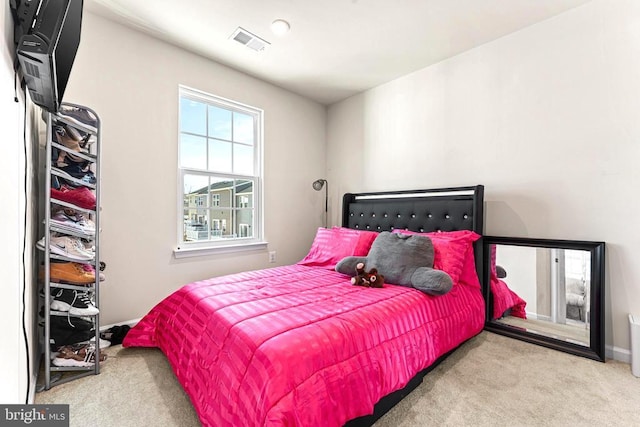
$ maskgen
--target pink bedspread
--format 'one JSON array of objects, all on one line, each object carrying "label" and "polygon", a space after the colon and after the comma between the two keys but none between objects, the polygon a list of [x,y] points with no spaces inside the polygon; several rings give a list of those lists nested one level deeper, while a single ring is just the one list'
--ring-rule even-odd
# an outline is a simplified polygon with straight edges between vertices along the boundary
[{"label": "pink bedspread", "polygon": [[378,289],[351,286],[348,277],[327,269],[296,265],[225,276],[197,282],[184,286],[154,307],[126,336],[124,346],[159,347],[166,355],[178,379],[191,400],[204,426],[340,426],[350,419],[372,413],[374,404],[382,397],[404,386],[416,373],[432,364],[437,358],[480,332],[484,323],[484,303],[478,282],[457,284],[449,294],[432,297],[410,288],[391,285]]},{"label": "pink bedspread", "polygon": [[496,267],[497,250],[496,245],[491,245],[490,260],[490,286],[493,299],[493,307],[492,320],[502,318],[509,309],[509,315],[521,318],[526,319],[526,302],[518,295],[509,288],[506,282],[498,278]]},{"label": "pink bedspread", "polygon": [[521,318],[526,319],[526,302],[508,287],[508,285],[503,281],[497,278],[492,277],[490,285],[493,296],[493,320],[498,319],[504,316],[506,311],[509,310],[509,315]]}]

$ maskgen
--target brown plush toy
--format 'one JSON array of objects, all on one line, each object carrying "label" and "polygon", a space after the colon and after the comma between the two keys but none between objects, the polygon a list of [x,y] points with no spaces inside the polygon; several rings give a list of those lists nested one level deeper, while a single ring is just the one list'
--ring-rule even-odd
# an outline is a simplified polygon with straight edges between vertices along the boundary
[{"label": "brown plush toy", "polygon": [[384,275],[378,274],[377,269],[373,268],[368,272],[365,271],[365,267],[364,263],[358,263],[356,266],[356,276],[352,277],[351,282],[353,285],[358,286],[381,288],[383,287],[384,279]]}]

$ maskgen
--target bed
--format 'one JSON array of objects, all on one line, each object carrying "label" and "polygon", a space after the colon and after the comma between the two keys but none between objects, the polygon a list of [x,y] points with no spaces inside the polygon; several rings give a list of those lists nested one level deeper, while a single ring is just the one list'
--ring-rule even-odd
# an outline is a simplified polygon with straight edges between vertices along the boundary
[{"label": "bed", "polygon": [[[123,346],[159,347],[163,351],[204,426],[315,426],[370,425],[420,383],[424,375],[464,342],[484,329],[485,307],[481,283],[482,253],[479,241],[483,222],[483,186],[473,186],[430,190],[344,194],[342,227],[320,228],[306,257],[297,264],[218,277],[191,283],[181,288],[156,305],[126,336]],[[352,286],[349,277],[334,271],[335,263],[344,256],[366,254],[376,234],[382,231],[428,233],[434,244],[436,258],[433,268],[443,268],[454,280],[453,290],[443,296],[431,296],[412,288],[386,284],[380,289]]]}]

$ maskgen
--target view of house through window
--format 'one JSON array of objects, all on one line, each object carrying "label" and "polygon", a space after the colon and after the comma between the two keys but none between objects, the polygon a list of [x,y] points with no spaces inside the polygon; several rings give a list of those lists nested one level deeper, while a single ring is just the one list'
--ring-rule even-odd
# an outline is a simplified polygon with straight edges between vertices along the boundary
[{"label": "view of house through window", "polygon": [[181,243],[205,242],[210,246],[222,245],[235,242],[261,239],[259,202],[260,160],[260,147],[261,111],[207,94],[180,87],[179,166],[182,192],[181,211]]}]

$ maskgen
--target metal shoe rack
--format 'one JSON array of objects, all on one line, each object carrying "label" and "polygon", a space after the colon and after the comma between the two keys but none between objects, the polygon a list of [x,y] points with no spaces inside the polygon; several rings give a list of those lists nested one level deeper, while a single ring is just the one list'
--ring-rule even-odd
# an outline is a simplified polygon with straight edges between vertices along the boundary
[{"label": "metal shoe rack", "polygon": [[[44,389],[47,390],[54,386],[89,375],[97,375],[100,371],[100,347],[99,314],[88,316],[78,316],[65,312],[52,310],[50,306],[53,299],[51,291],[57,289],[68,289],[91,293],[94,306],[99,308],[100,236],[100,122],[99,117],[91,108],[69,103],[62,103],[62,107],[71,107],[85,109],[97,118],[96,131],[57,114],[46,113],[47,129],[45,188],[44,232],[43,292],[44,316]],[[85,367],[59,367],[52,364],[51,335],[51,320],[52,316],[81,317],[92,322],[95,332],[95,353],[93,366]],[[83,286],[66,283],[51,282],[50,274],[51,259],[93,265],[95,272],[95,282],[89,285]],[[51,253],[50,240],[52,232],[77,237],[88,240],[93,240],[95,248],[95,257],[89,261],[80,261]],[[51,193],[53,175],[72,182],[76,186],[85,186],[95,193],[96,205],[94,210],[86,209],[65,201],[52,198]],[[53,206],[70,208],[89,217],[95,223],[95,235],[60,229],[50,221]],[[75,178],[71,178],[53,164],[52,157],[53,148],[73,155],[89,162],[97,183],[91,184]],[[54,127],[60,124],[73,127],[81,133],[90,135],[95,140],[89,146],[89,153],[74,151],[55,141]]]}]

